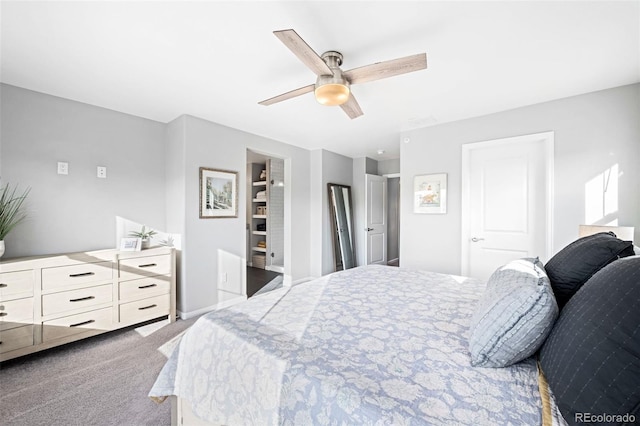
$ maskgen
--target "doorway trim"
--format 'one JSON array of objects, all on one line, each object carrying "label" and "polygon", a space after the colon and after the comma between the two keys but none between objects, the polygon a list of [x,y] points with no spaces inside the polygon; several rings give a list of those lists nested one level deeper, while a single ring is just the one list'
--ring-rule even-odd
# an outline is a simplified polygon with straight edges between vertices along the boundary
[{"label": "doorway trim", "polygon": [[[401,192],[400,188],[401,184],[401,173],[389,173],[381,175],[387,178],[387,207],[389,204],[389,179],[394,178],[398,178],[398,194],[397,207],[398,211],[397,222],[398,230],[400,229],[401,207]],[[400,232],[398,232],[397,240],[398,248],[398,257],[393,259],[389,259],[389,253],[387,253],[387,265],[395,264],[395,266],[398,266],[399,262]],[[389,244],[389,231],[388,233],[389,225],[389,220],[387,223],[387,247]]]},{"label": "doorway trim", "polygon": [[468,276],[469,270],[470,230],[469,226],[470,190],[471,185],[470,166],[471,150],[497,146],[505,144],[524,143],[542,140],[544,152],[546,187],[545,226],[545,251],[544,256],[546,261],[553,253],[553,241],[554,183],[554,130],[533,134],[462,144],[461,205],[461,275]]},{"label": "doorway trim", "polygon": [[[271,270],[283,274],[283,286],[288,287],[293,286],[291,261],[292,255],[292,234],[291,230],[292,222],[292,193],[291,189],[292,175],[292,159],[288,156],[274,153],[250,146],[245,146],[245,165],[249,163],[248,152],[250,151],[260,156],[283,160],[284,164],[284,256],[282,267],[272,267]],[[246,242],[249,236],[249,229],[245,233],[245,270],[249,263],[249,257],[251,254],[250,247]],[[247,277],[244,272],[242,283],[243,293],[246,297],[247,291]],[[249,212],[250,206],[246,206],[245,211],[245,224],[249,217]],[[248,183],[251,179],[247,172],[247,168],[245,167],[246,182],[248,188]]]}]

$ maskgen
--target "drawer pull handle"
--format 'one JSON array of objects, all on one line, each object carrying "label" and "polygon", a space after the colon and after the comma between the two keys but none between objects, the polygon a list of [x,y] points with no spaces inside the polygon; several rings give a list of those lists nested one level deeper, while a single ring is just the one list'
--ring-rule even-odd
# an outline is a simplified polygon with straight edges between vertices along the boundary
[{"label": "drawer pull handle", "polygon": [[8,313],[4,312],[0,312],[0,317],[3,317],[8,315]]},{"label": "drawer pull handle", "polygon": [[72,324],[68,326],[70,327],[76,327],[88,324],[93,323],[96,321],[94,320],[89,320],[75,324]]},{"label": "drawer pull handle", "polygon": [[2,283],[0,283],[0,288],[4,288],[8,287],[8,284]]},{"label": "drawer pull handle", "polygon": [[158,285],[154,283],[154,284],[145,285],[141,286],[138,286],[139,289],[143,289],[150,288],[157,286]]},{"label": "drawer pull handle", "polygon": [[143,264],[138,266],[140,268],[144,268],[157,266],[157,264],[155,263],[151,263],[147,264]]},{"label": "drawer pull handle", "polygon": [[78,277],[91,276],[96,274],[93,272],[86,272],[84,273],[70,274],[69,277],[73,278]]},{"label": "drawer pull handle", "polygon": [[138,310],[144,310],[156,307],[158,305],[154,304],[152,305],[138,308]]},{"label": "drawer pull handle", "polygon": [[76,299],[71,299],[68,301],[73,302],[85,301],[88,300],[95,299],[95,297],[93,296],[86,296],[88,297],[84,297]]}]

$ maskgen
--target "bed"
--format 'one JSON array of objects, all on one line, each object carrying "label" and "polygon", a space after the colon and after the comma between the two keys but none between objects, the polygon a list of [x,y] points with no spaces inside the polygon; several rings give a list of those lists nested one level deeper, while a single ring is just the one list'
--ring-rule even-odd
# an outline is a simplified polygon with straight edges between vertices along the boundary
[{"label": "bed", "polygon": [[[289,288],[275,290],[229,308],[204,315],[184,335],[161,372],[149,395],[159,403],[170,396],[174,404],[174,424],[197,425],[276,425],[323,424],[418,425],[426,424],[503,425],[576,424],[589,406],[592,413],[615,413],[640,416],[640,341],[635,337],[640,331],[640,256],[634,255],[631,242],[622,242],[614,236],[600,234],[580,239],[559,252],[547,265],[551,281],[543,271],[543,292],[534,289],[534,310],[504,309],[498,302],[491,307],[501,318],[477,316],[483,305],[506,295],[522,299],[523,289],[507,286],[499,268],[487,283],[471,278],[384,266],[370,265],[342,271]],[[493,327],[492,323],[513,317],[535,323],[529,315],[539,312],[540,296],[567,272],[574,276],[588,253],[591,258],[606,256],[606,262],[592,262],[572,291],[557,321],[558,309],[554,297],[547,298],[546,330],[533,327],[536,343],[522,359],[513,357],[500,368],[478,366],[473,339]],[[528,265],[523,276],[532,276],[530,267],[545,271],[538,259],[514,260],[515,268],[501,268],[509,274],[522,272],[522,260]],[[514,324],[506,324],[506,334],[514,334]],[[603,314],[611,325],[603,328]],[[591,310],[592,319],[583,315]]]},{"label": "bed", "polygon": [[529,359],[508,368],[476,368],[471,366],[467,346],[469,322],[485,284],[481,281],[456,276],[372,265],[339,272],[290,288],[276,290],[225,310],[213,312],[198,320],[185,335],[161,373],[150,394],[155,399],[175,395],[189,402],[190,409],[199,417],[213,424],[416,424],[444,423],[459,424],[541,424],[541,404],[535,360]]}]

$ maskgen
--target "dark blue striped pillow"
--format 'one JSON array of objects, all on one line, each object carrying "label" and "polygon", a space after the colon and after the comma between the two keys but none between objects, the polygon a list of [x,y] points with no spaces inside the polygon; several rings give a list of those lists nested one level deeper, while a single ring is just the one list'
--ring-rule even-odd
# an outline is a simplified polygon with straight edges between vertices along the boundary
[{"label": "dark blue striped pillow", "polygon": [[555,325],[540,351],[540,364],[562,414],[569,424],[583,424],[585,412],[593,416],[610,415],[611,424],[623,424],[633,417],[640,423],[640,255],[617,260],[597,272],[569,301],[562,311]]},{"label": "dark blue striped pillow", "polygon": [[634,255],[633,245],[631,241],[624,241],[617,238],[613,232],[603,232],[583,237],[571,243],[551,258],[544,267],[551,283],[558,306],[560,310],[578,290],[585,283],[598,271],[610,263],[619,258]]}]

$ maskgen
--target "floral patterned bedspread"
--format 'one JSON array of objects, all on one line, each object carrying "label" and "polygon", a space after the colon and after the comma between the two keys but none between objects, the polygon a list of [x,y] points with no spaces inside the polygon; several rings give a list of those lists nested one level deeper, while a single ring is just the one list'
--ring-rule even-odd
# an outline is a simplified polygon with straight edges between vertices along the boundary
[{"label": "floral patterned bedspread", "polygon": [[477,280],[448,275],[383,266],[366,266],[336,273],[302,284],[269,292],[227,309],[212,312],[199,319],[187,332],[163,369],[150,393],[151,398],[177,395],[189,401],[195,414],[215,424],[242,425],[362,424],[381,425],[453,424],[466,425],[536,425],[541,423],[541,408],[535,361],[529,359],[508,368],[476,368],[471,366],[467,342],[470,319],[485,284]]}]

